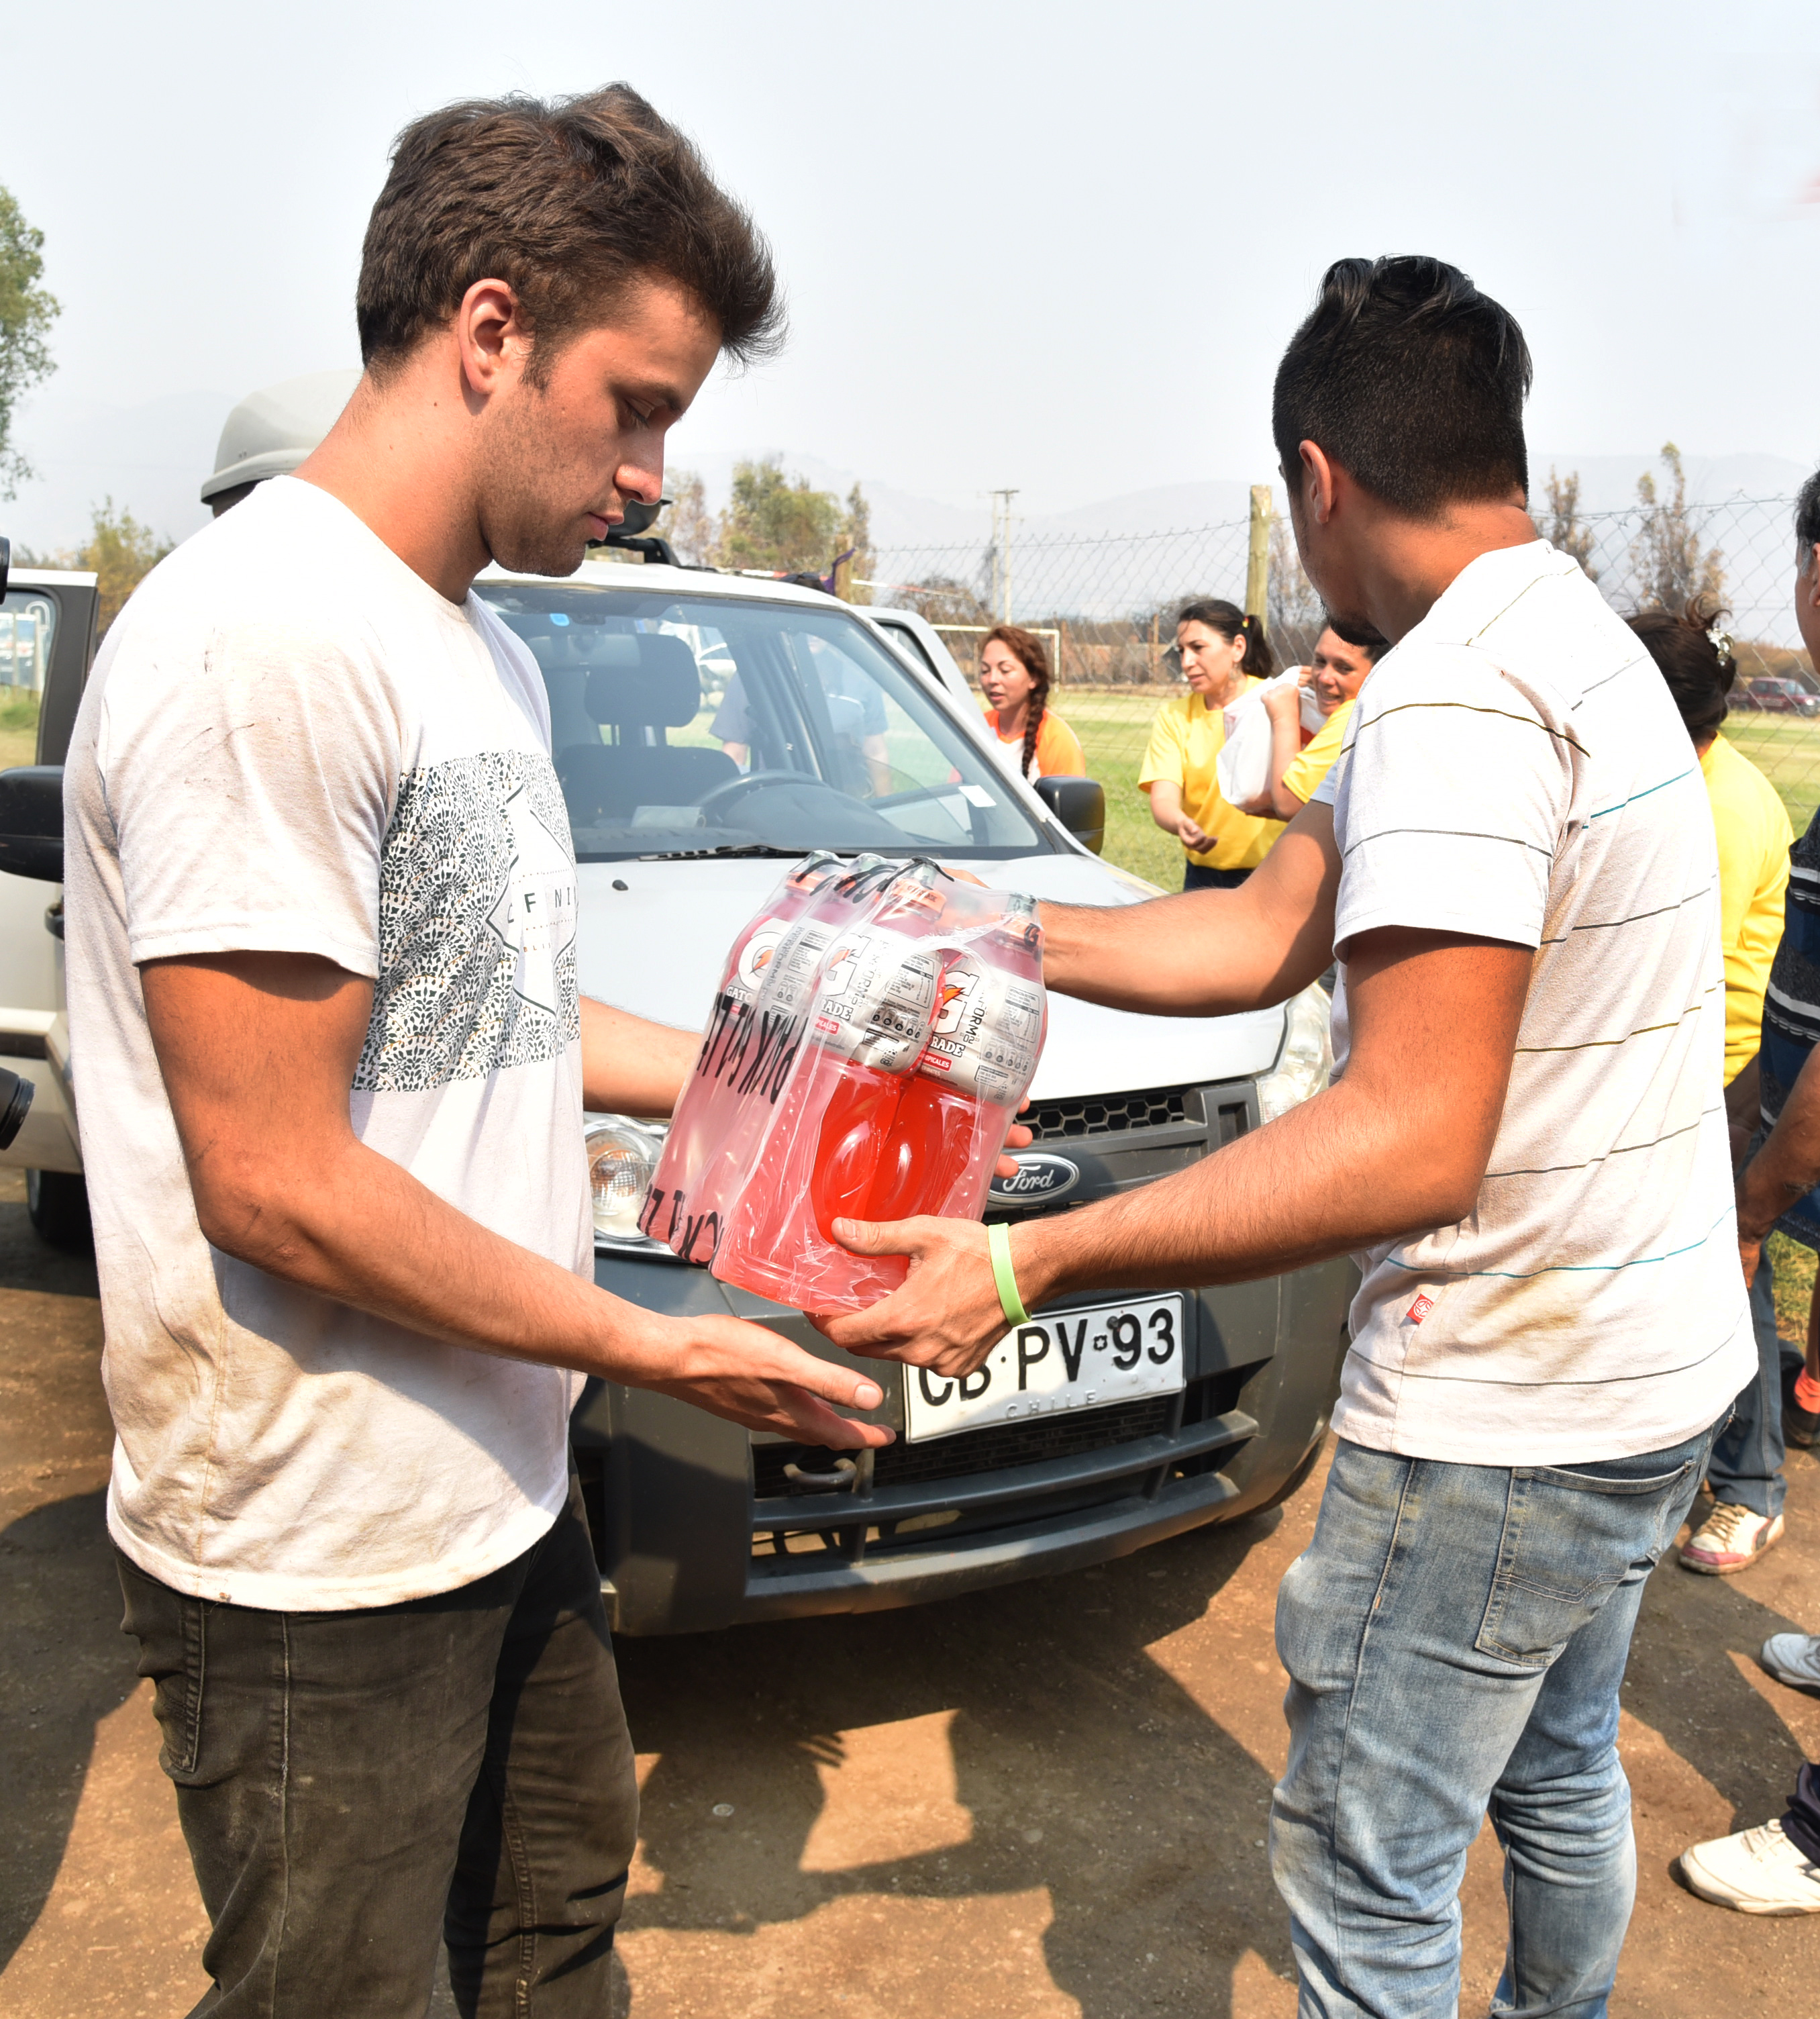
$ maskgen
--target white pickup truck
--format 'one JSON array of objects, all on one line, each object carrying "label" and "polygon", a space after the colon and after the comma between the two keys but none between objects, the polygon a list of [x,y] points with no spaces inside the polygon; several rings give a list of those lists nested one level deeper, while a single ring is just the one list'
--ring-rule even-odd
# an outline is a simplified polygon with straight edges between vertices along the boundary
[{"label": "white pickup truck", "polygon": [[[665,1396],[592,1382],[575,1412],[572,1435],[610,1604],[621,1631],[677,1632],[766,1618],[900,1604],[1116,1556],[1197,1524],[1231,1519],[1279,1499],[1313,1463],[1337,1388],[1353,1271],[1340,1260],[1240,1286],[1072,1298],[1041,1312],[964,1385],[877,1368],[896,1443],[856,1459],[748,1433]],[[542,668],[578,870],[577,962],[584,991],[653,1019],[697,1029],[708,1020],[725,948],[790,862],[812,850],[938,857],[1038,897],[1109,905],[1140,901],[1149,887],[1098,858],[1104,796],[1088,780],[1014,780],[999,762],[963,677],[930,627],[904,611],[860,609],[794,584],[673,566],[657,542],[555,580],[489,571],[476,585]],[[1315,988],[1279,1009],[1213,1019],[1145,1017],[1055,997],[1018,1178],[995,1187],[988,1218],[1062,1213],[1183,1168],[1319,1089],[1329,1069],[1326,995]],[[800,1314],[720,1282],[639,1234],[638,1223],[664,1131],[635,1117],[594,1116],[589,1130],[595,1177],[597,1281],[616,1294],[666,1313],[737,1313],[841,1358]],[[42,1217],[80,1165],[62,1119],[79,1094],[56,1011],[57,908],[45,932],[45,883],[0,878],[9,985],[30,999],[0,1013],[39,1080],[45,1122],[9,1154],[34,1169]],[[0,774],[0,865],[60,875],[60,765],[86,655],[52,668],[36,768]],[[1095,1396],[1095,1368],[1116,1366],[1120,1400]]]}]

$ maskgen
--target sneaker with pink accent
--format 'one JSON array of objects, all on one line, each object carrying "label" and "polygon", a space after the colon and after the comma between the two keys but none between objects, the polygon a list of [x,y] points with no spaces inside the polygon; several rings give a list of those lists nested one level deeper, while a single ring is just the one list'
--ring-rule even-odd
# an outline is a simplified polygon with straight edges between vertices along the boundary
[{"label": "sneaker with pink accent", "polygon": [[1784,1523],[1782,1517],[1767,1517],[1740,1505],[1718,1502],[1700,1528],[1681,1549],[1678,1559],[1684,1568],[1707,1575],[1728,1575],[1748,1568],[1783,1538]]},{"label": "sneaker with pink accent", "polygon": [[1765,1916],[1786,1916],[1820,1912],[1820,1869],[1788,1839],[1779,1818],[1765,1825],[1688,1848],[1680,1858],[1681,1876],[1692,1890],[1705,1900],[1743,1912]]}]

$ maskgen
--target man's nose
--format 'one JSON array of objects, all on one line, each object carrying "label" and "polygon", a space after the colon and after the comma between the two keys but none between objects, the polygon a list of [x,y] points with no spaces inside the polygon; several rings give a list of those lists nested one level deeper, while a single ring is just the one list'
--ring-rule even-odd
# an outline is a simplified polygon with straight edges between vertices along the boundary
[{"label": "man's nose", "polygon": [[623,464],[615,473],[614,484],[623,498],[654,505],[662,496],[663,470],[660,462],[653,466],[642,462]]}]

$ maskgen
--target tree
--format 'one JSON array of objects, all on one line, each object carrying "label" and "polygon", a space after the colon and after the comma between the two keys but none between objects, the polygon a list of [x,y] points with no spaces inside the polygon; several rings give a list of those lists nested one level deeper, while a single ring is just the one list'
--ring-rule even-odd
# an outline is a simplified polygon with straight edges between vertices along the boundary
[{"label": "tree", "polygon": [[1665,444],[1659,455],[1672,482],[1672,496],[1665,502],[1659,499],[1655,475],[1648,470],[1639,477],[1637,494],[1645,516],[1630,549],[1630,566],[1638,593],[1639,607],[1681,614],[1696,597],[1716,605],[1723,601],[1724,584],[1724,556],[1717,546],[1702,548],[1688,507],[1681,452],[1672,441]]},{"label": "tree", "polygon": [[681,560],[696,566],[708,563],[717,542],[717,528],[707,506],[705,486],[699,473],[678,469],[672,473],[669,488],[672,500],[668,515],[654,529],[668,539]]},{"label": "tree", "polygon": [[1597,582],[1600,571],[1593,564],[1594,535],[1579,516],[1580,477],[1576,470],[1562,480],[1551,465],[1547,484],[1549,513],[1543,536],[1558,550],[1569,555],[1577,561],[1590,580]]},{"label": "tree", "polygon": [[16,408],[28,391],[55,369],[47,342],[52,321],[60,312],[60,304],[42,285],[43,234],[27,223],[13,195],[0,186],[0,497],[13,498],[19,483],[34,475],[30,466],[12,444],[12,428]]},{"label": "tree", "polygon": [[845,521],[841,504],[833,494],[814,489],[800,474],[793,481],[784,476],[780,459],[774,456],[736,464],[730,502],[721,517],[715,560],[722,567],[823,574],[832,563]]},{"label": "tree", "polygon": [[856,481],[848,492],[840,539],[840,548],[853,549],[850,563],[841,571],[843,593],[848,601],[868,604],[873,598],[870,588],[855,584],[854,577],[870,582],[875,567],[875,556],[871,541],[869,502],[865,498],[861,487]]},{"label": "tree", "polygon": [[137,585],[171,549],[173,543],[155,535],[125,509],[116,510],[110,496],[92,512],[89,541],[70,558],[69,565],[95,572],[98,578],[99,631],[103,635]]}]

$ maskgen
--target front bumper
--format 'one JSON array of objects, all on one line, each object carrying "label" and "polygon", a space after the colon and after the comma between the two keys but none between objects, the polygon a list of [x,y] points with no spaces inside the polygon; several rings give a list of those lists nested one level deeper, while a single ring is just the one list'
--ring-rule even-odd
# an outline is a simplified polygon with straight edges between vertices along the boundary
[{"label": "front bumper", "polygon": [[[1004,1430],[963,1433],[929,1446],[893,1445],[832,1490],[799,1490],[783,1468],[826,1478],[831,1456],[758,1437],[666,1396],[592,1383],[573,1415],[573,1440],[616,1630],[637,1634],[709,1630],[740,1622],[905,1605],[1107,1560],[1205,1522],[1235,1518],[1272,1499],[1326,1430],[1344,1350],[1345,1309],[1355,1279],[1349,1263],[1335,1261],[1261,1282],[1186,1293],[1186,1388],[1148,1402],[1052,1419],[1054,1449],[1010,1444]],[[827,1360],[851,1363],[798,1314],[661,1258],[601,1252],[595,1280],[614,1294],[675,1317],[734,1314],[767,1324]],[[903,1429],[901,1370],[873,1362],[886,1397],[872,1419]]]}]

